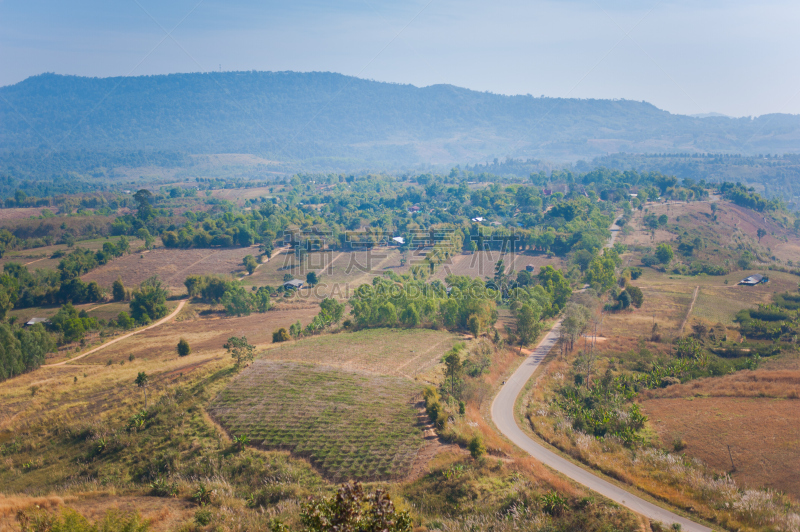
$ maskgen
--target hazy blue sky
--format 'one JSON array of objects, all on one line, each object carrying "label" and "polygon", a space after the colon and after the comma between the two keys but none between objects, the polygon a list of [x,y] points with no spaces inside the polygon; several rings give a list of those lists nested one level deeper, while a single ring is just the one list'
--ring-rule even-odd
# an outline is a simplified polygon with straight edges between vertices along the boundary
[{"label": "hazy blue sky", "polygon": [[0,0],[0,85],[8,85],[42,72],[100,76],[135,75],[217,70],[267,70],[332,71],[377,80],[426,85],[445,83],[498,93],[590,98],[621,98],[645,100],[671,112],[690,114],[714,111],[739,116],[777,112],[800,113],[800,2],[784,0],[749,2],[734,0],[612,1],[598,0],[526,1],[424,0],[420,1],[362,0],[331,1],[179,0],[104,0]]}]

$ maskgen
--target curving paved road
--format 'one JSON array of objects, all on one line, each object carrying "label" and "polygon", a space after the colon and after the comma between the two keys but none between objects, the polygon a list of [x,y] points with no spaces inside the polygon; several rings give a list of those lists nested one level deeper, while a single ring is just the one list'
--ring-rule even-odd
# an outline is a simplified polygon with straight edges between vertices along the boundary
[{"label": "curving paved road", "polygon": [[556,343],[561,321],[545,336],[524,362],[507,381],[493,401],[491,408],[492,420],[500,431],[514,444],[544,464],[592,490],[652,520],[667,524],[680,523],[682,531],[695,532],[709,532],[713,529],[705,527],[640,498],[578,466],[532,440],[517,425],[514,414],[516,399],[541,362]]}]

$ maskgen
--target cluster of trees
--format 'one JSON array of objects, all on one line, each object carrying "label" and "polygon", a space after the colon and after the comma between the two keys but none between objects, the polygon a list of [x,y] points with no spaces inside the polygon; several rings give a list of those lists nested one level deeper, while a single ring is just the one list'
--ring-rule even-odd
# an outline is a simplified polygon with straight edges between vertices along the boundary
[{"label": "cluster of trees", "polygon": [[483,282],[469,277],[448,276],[448,282],[453,287],[450,294],[443,283],[435,281],[431,283],[394,275],[375,278],[372,285],[361,285],[350,300],[352,316],[357,327],[387,327],[404,326],[408,327],[431,326],[441,326],[452,329],[468,330],[477,335],[487,330],[497,319],[496,303],[492,294],[488,292]]},{"label": "cluster of trees", "polygon": [[739,183],[733,183],[725,182],[720,186],[720,190],[723,194],[725,198],[738,205],[761,212],[765,211],[778,210],[781,206],[781,202],[777,200],[767,200],[751,189],[748,190],[745,186]]},{"label": "cluster of trees", "polygon": [[274,292],[271,287],[263,286],[249,292],[242,286],[241,282],[232,278],[218,275],[190,275],[184,281],[189,297],[201,299],[212,304],[221,304],[228,315],[242,316],[249,315],[254,311],[261,313],[268,311],[271,305],[271,296]]},{"label": "cluster of trees", "polygon": [[311,336],[318,334],[339,323],[344,315],[346,304],[335,299],[331,298],[325,298],[320,303],[320,312],[314,317],[310,323],[303,327],[299,320],[288,328],[280,328],[273,332],[272,338],[274,343],[284,342],[293,339],[297,339],[304,336]]},{"label": "cluster of trees", "polygon": [[15,327],[6,323],[0,323],[0,381],[37,369],[45,361],[45,355],[55,349],[55,343],[42,324],[38,324],[25,328]]},{"label": "cluster of trees", "polygon": [[97,330],[100,326],[97,319],[89,316],[85,310],[78,312],[71,303],[66,303],[61,308],[50,320],[49,328],[54,331],[62,334],[63,341],[66,343],[82,340],[87,332],[93,330]]}]

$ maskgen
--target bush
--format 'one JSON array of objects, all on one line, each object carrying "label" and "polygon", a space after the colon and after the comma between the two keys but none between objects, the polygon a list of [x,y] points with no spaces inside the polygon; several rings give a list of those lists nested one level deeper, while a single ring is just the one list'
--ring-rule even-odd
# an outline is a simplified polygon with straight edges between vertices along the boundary
[{"label": "bush", "polygon": [[272,335],[272,339],[273,343],[285,342],[291,339],[291,338],[286,328],[279,328],[278,330],[274,331]]},{"label": "bush", "polygon": [[471,455],[474,459],[478,459],[482,457],[486,452],[486,448],[480,437],[481,436],[474,436],[470,441],[468,445],[469,450]]},{"label": "bush", "polygon": [[185,339],[181,338],[180,339],[177,345],[177,352],[180,357],[184,357],[189,355],[191,353],[191,349],[189,343]]}]

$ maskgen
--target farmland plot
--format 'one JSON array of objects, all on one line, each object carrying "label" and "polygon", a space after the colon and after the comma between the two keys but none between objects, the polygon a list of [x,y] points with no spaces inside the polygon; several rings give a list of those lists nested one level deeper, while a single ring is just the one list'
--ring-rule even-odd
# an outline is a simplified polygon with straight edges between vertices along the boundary
[{"label": "farmland plot", "polygon": [[185,293],[184,281],[187,276],[195,274],[231,274],[245,270],[241,264],[245,255],[258,255],[258,247],[246,248],[200,249],[157,249],[141,254],[132,254],[121,257],[84,275],[82,279],[86,282],[95,281],[103,287],[109,287],[120,276],[126,287],[135,287],[150,276],[157,275],[174,293]]},{"label": "farmland plot", "polygon": [[368,329],[357,332],[313,337],[294,343],[289,343],[269,349],[260,355],[267,360],[307,362],[338,366],[350,370],[359,370],[392,375],[412,377],[429,369],[439,363],[440,357],[455,344],[459,337],[448,332],[423,329]]},{"label": "farmland plot", "polygon": [[327,366],[258,359],[214,399],[208,412],[234,436],[247,435],[253,444],[268,449],[285,449],[306,458],[327,476],[337,481],[349,479],[368,480],[388,480],[406,476],[423,442],[422,430],[417,421],[417,412],[412,403],[421,390],[421,386],[407,379],[379,376],[347,371]]}]

